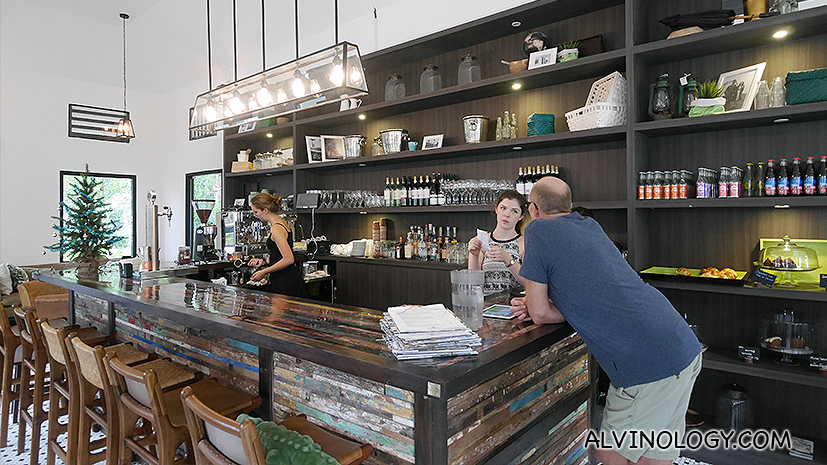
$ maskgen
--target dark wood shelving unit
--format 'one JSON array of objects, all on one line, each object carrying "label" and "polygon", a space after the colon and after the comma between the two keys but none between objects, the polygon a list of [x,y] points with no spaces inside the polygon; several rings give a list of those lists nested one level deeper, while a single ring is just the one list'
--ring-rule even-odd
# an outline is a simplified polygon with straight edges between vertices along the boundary
[{"label": "dark wood shelving unit", "polygon": [[806,207],[827,207],[827,196],[773,196],[768,197],[728,198],[698,199],[679,199],[635,201],[635,209],[657,209],[670,208],[674,209],[689,208],[773,208],[780,209]]},{"label": "dark wood shelving unit", "polygon": [[292,174],[295,170],[295,166],[282,166],[284,167],[275,168],[232,173],[225,173],[225,177],[230,178],[238,178],[253,177],[264,176],[281,175]]},{"label": "dark wood shelving unit", "polygon": [[[755,377],[820,388],[827,389],[827,376],[821,375],[816,372],[805,371],[800,367],[789,367],[777,364],[773,362],[769,351],[762,351],[762,359],[758,362],[746,363],[738,359],[735,351],[724,351],[711,348],[703,354],[703,367],[707,369],[741,374]],[[777,358],[777,354],[772,354]]]},{"label": "dark wood shelving unit", "polygon": [[657,288],[664,289],[671,289],[706,293],[736,295],[743,296],[765,298],[784,299],[792,301],[804,301],[827,302],[827,293],[823,290],[804,290],[782,289],[761,288],[742,286],[720,285],[668,281],[650,280],[648,283]]}]

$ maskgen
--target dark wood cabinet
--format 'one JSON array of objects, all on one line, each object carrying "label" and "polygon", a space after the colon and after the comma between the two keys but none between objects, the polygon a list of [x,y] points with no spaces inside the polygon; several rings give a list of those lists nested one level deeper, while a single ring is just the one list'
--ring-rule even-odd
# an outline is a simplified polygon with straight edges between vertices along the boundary
[{"label": "dark wood cabinet", "polygon": [[[718,0],[662,2],[654,0],[602,1],[557,0],[535,2],[362,57],[371,92],[359,110],[340,112],[330,106],[297,114],[294,121],[242,134],[225,133],[225,171],[239,149],[258,151],[295,147],[296,166],[225,176],[226,202],[242,195],[242,184],[252,180],[285,196],[310,189],[383,190],[386,177],[452,172],[462,178],[515,179],[519,166],[557,165],[572,188],[575,204],[589,207],[613,241],[629,251],[629,262],[638,272],[650,266],[722,267],[751,271],[761,237],[827,238],[827,200],[826,196],[640,201],[636,198],[637,173],[650,170],[714,168],[782,158],[817,156],[827,153],[827,102],[692,118],[652,121],[647,112],[649,84],[662,73],[668,73],[677,89],[677,77],[688,71],[700,79],[714,80],[723,72],[766,61],[764,80],[806,69],[827,67],[827,6],[667,40],[669,29],[656,21],[666,16],[721,8]],[[711,347],[693,403],[711,422],[717,390],[723,381],[743,382],[753,393],[756,427],[790,429],[794,434],[827,442],[824,378],[801,367],[789,369],[770,364],[744,365],[733,354],[738,345],[756,345],[761,319],[789,307],[818,324],[822,337],[817,351],[827,356],[827,293],[690,284],[655,283],[692,322],[699,324]],[[487,206],[317,210],[314,230],[339,243],[370,236],[370,224],[379,217],[391,218],[394,228],[388,239],[402,236],[411,224],[457,225],[459,240],[468,240],[478,227],[490,230],[493,222]],[[387,128],[406,128],[419,143],[424,135],[444,134],[444,148],[307,165],[305,135],[363,134],[370,140]],[[378,283],[395,283],[393,289],[415,288],[408,280],[418,280],[431,298],[446,301],[447,271],[373,266],[372,270],[355,262],[339,264],[339,296],[343,302],[369,306],[375,302],[361,292],[394,293]],[[584,105],[592,82],[617,70],[627,78],[628,122],[621,126],[568,133],[564,113]],[[499,61],[522,59],[521,42],[527,31],[544,31],[553,44],[601,33],[602,53],[543,68],[512,74]],[[504,110],[517,113],[520,139],[463,144],[462,116],[484,113],[494,121]],[[482,81],[456,86],[456,70],[462,54],[475,53],[482,65]],[[526,138],[525,118],[533,112],[556,114],[555,134]],[[430,63],[439,66],[444,88],[420,95],[418,85],[422,67]],[[384,83],[390,73],[403,74],[409,96],[384,103]],[[770,35],[783,27],[791,32],[784,40],[775,40]],[[311,231],[311,215],[301,214],[304,232]],[[509,25],[517,19],[523,23],[517,30]],[[515,81],[523,85],[519,92],[510,87]]]}]

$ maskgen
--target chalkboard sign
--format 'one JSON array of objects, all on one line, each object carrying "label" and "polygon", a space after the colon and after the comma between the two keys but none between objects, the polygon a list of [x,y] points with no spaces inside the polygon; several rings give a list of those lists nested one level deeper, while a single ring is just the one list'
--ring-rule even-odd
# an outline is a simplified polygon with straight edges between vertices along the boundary
[{"label": "chalkboard sign", "polygon": [[820,282],[819,286],[822,287],[827,288],[827,274],[820,274]]},{"label": "chalkboard sign", "polygon": [[753,275],[753,282],[763,285],[767,287],[772,287],[776,279],[776,276],[769,273],[758,268]]}]

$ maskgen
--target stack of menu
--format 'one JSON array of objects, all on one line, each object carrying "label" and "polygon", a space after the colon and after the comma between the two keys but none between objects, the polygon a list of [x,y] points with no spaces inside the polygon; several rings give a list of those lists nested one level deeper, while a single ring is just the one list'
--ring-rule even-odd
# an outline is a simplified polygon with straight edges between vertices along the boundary
[{"label": "stack of menu", "polygon": [[389,347],[398,360],[406,360],[464,355],[478,355],[476,348],[480,347],[482,342],[479,336],[472,331],[441,303],[423,306],[409,305],[389,308],[380,324],[385,334],[384,338]]}]

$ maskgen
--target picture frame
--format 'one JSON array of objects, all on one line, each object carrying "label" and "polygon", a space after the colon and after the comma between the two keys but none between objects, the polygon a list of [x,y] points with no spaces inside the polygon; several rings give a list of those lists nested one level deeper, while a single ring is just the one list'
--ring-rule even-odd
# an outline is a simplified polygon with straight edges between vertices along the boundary
[{"label": "picture frame", "polygon": [[551,65],[555,64],[557,61],[557,47],[552,47],[552,48],[530,53],[528,61],[528,68],[529,70]]},{"label": "picture frame", "polygon": [[308,163],[319,163],[323,161],[322,150],[322,140],[321,136],[305,136],[307,152]]},{"label": "picture frame", "polygon": [[252,121],[254,122],[250,122],[244,123],[240,125],[238,130],[238,134],[241,134],[245,132],[251,131],[256,129],[257,123],[259,121]]},{"label": "picture frame", "polygon": [[754,65],[723,73],[718,77],[718,85],[722,90],[721,97],[724,97],[727,101],[724,106],[725,112],[733,112],[746,111],[751,109],[757,90],[758,83],[761,79],[767,62],[763,62]]},{"label": "picture frame", "polygon": [[322,160],[325,161],[344,160],[345,156],[344,137],[335,135],[321,135],[322,145]]},{"label": "picture frame", "polygon": [[435,149],[441,148],[442,146],[444,134],[434,135],[424,136],[422,144],[422,150]]}]

